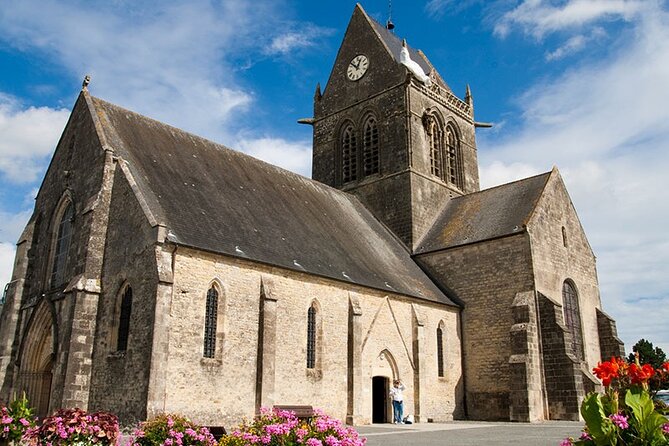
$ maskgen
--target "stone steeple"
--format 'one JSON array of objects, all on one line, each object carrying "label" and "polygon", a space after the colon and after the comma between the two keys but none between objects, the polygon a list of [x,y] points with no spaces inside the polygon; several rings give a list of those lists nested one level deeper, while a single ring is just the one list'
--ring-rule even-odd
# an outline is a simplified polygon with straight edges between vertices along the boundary
[{"label": "stone steeple", "polygon": [[423,53],[404,44],[402,40],[368,16],[359,3],[354,10],[325,89],[314,101],[314,131],[313,178],[354,194],[411,249],[426,232],[439,209],[452,197],[479,190],[478,171],[472,105],[456,97]]}]

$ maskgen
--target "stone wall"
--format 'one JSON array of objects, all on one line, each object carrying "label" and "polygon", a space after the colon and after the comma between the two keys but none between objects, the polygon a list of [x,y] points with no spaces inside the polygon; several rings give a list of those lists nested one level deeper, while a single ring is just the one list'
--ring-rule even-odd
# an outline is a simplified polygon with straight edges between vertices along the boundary
[{"label": "stone wall", "polygon": [[[600,350],[597,319],[597,310],[601,308],[595,258],[565,187],[556,168],[548,180],[543,193],[527,226],[531,238],[533,266],[537,291],[549,297],[557,302],[562,304],[562,288],[565,281],[569,280],[574,284],[578,296],[586,367],[590,369],[595,366],[601,357]],[[563,238],[562,227],[567,240]]]},{"label": "stone wall", "polygon": [[[406,386],[406,413],[415,413],[418,408],[423,419],[446,420],[461,412],[461,396],[460,343],[457,328],[457,311],[453,308],[349,285],[343,283],[239,260],[178,247],[175,254],[174,289],[169,312],[169,358],[166,367],[169,384],[166,389],[165,406],[167,410],[182,412],[204,424],[229,426],[255,414],[260,405],[307,404],[322,408],[335,417],[366,423],[371,422],[372,400],[371,380],[376,375],[401,378]],[[203,334],[206,292],[214,284],[221,288],[216,358],[203,358]],[[319,331],[316,368],[306,368],[307,310],[315,301]],[[436,351],[436,328],[442,320],[445,328],[445,354],[448,372],[444,378],[437,378]],[[420,312],[424,329],[424,336],[419,356],[414,353],[415,307]],[[424,373],[420,380],[421,392],[417,402],[415,384],[416,363],[420,363]],[[355,322],[351,313],[351,299],[356,302]],[[357,337],[348,328],[357,324]],[[259,372],[262,377],[261,383],[256,379]]]},{"label": "stone wall", "polygon": [[[88,383],[84,378],[90,365],[90,355],[75,336],[93,335],[95,318],[91,322],[90,302],[78,304],[76,300],[78,294],[82,301],[96,300],[99,289],[99,269],[103,253],[96,245],[105,232],[106,211],[104,183],[111,157],[102,147],[96,131],[96,117],[91,115],[86,94],[81,93],[58,144],[35,201],[35,208],[31,218],[32,234],[31,244],[27,252],[17,251],[23,257],[20,262],[25,268],[25,274],[16,285],[23,289],[14,291],[14,298],[20,297],[20,310],[14,305],[14,311],[19,311],[16,331],[12,334],[13,342],[12,361],[14,368],[7,375],[12,382],[3,386],[3,391],[19,392],[17,379],[22,352],[19,347],[24,343],[34,309],[42,301],[46,301],[53,317],[52,333],[33,333],[34,337],[55,336],[53,355],[50,409],[76,402],[78,406],[86,408],[88,403]],[[65,200],[70,200],[74,207],[73,232],[65,265],[62,283],[51,283],[51,273],[53,266],[53,252],[59,223],[58,212]],[[85,318],[89,323],[80,323]]]},{"label": "stone wall", "polygon": [[597,308],[597,318],[601,355],[601,361],[608,361],[612,357],[618,357],[625,358],[626,356],[623,342],[620,339],[617,334],[616,322],[607,314]]},{"label": "stone wall", "polygon": [[[91,409],[112,411],[118,415],[123,423],[146,418],[146,405],[153,334],[153,325],[158,275],[154,251],[157,237],[135,196],[124,173],[118,165],[113,186],[113,196],[110,207],[110,218],[104,249],[106,254],[103,268],[102,293],[98,311],[91,379],[92,386]],[[132,309],[127,351],[117,352],[117,336],[121,294],[127,285],[132,288]]]},{"label": "stone wall", "polygon": [[541,350],[535,292],[529,291],[516,294],[512,305],[514,324],[511,328],[511,356],[509,360],[510,382],[510,420],[528,422],[537,421],[545,419],[543,388],[543,380]]},{"label": "stone wall", "polygon": [[417,256],[418,262],[430,275],[454,293],[465,305],[462,313],[463,335],[463,360],[466,383],[466,394],[467,416],[472,419],[490,420],[510,418],[510,385],[511,329],[514,324],[513,303],[518,293],[533,290],[532,270],[528,235],[524,232],[511,236]]},{"label": "stone wall", "polygon": [[584,397],[583,378],[580,363],[570,352],[571,334],[564,325],[562,317],[562,308],[558,303],[539,293],[539,308],[541,332],[541,340],[549,418],[555,420],[572,420],[576,421],[580,419],[580,405]]}]

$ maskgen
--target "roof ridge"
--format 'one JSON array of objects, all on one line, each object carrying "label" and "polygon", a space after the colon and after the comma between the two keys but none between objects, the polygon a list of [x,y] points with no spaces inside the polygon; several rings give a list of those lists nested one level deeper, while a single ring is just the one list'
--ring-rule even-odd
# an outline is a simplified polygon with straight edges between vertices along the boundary
[{"label": "roof ridge", "polygon": [[550,176],[553,170],[549,171],[527,177],[516,180],[487,188],[479,191],[473,192],[452,198],[449,202],[474,195],[480,194],[497,189],[509,186],[518,183],[527,181],[543,176]]},{"label": "roof ridge", "polygon": [[98,101],[125,112],[130,113],[141,118],[152,122],[158,125],[172,129],[177,132],[213,145],[236,156],[240,156],[243,158],[255,163],[261,163],[265,166],[286,175],[294,177],[298,179],[307,181],[313,185],[350,198],[355,196],[351,194],[318,181],[273,164],[236,149],[234,149],[223,144],[206,138],[185,130],[163,122],[105,100],[91,95],[92,100]]}]

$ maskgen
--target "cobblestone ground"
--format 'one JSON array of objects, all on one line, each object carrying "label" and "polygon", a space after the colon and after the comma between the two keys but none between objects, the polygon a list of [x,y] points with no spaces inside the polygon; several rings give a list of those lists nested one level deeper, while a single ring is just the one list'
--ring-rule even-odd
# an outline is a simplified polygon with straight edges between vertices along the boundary
[{"label": "cobblestone ground", "polygon": [[561,440],[570,436],[578,438],[583,423],[577,422],[550,422],[530,424],[520,423],[453,422],[442,424],[420,424],[395,426],[390,424],[384,425],[361,426],[357,428],[361,435],[367,438],[367,446],[400,446],[409,445],[432,446],[469,446],[490,445],[501,446],[505,445],[524,446],[558,446]]}]

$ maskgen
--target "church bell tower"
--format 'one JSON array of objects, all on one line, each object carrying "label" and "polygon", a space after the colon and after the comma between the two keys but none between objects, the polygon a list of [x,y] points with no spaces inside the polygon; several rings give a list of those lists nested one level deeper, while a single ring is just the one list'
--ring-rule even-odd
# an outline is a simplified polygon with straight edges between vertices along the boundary
[{"label": "church bell tower", "polygon": [[450,198],[479,190],[479,183],[472,99],[468,89],[464,102],[455,96],[421,51],[413,49],[382,25],[371,19],[358,3],[350,21],[324,92],[317,87],[314,99],[313,179],[356,195],[374,215],[388,227],[412,250],[430,227],[438,212]]}]

